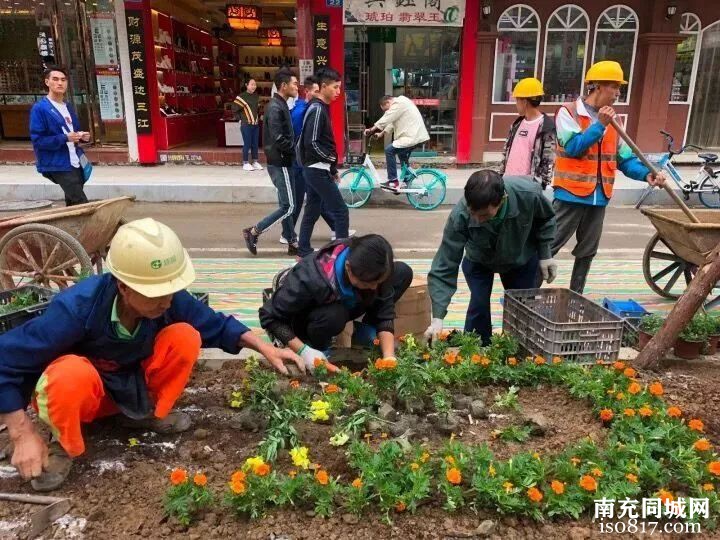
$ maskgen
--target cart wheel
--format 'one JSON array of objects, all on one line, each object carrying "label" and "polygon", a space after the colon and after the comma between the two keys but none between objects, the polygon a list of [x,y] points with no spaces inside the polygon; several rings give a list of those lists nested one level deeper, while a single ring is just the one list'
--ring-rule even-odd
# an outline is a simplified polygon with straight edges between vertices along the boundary
[{"label": "cart wheel", "polygon": [[86,277],[94,274],[90,258],[81,244],[68,233],[54,226],[42,224],[26,224],[13,229],[0,239],[0,290],[33,284],[56,289],[64,289]]},{"label": "cart wheel", "polygon": [[424,193],[407,193],[407,199],[414,208],[427,211],[435,209],[444,201],[446,193],[446,183],[444,175],[432,169],[421,169],[415,172],[416,177],[408,182],[408,187],[412,189],[423,189]]},{"label": "cart wheel", "polygon": [[643,272],[646,282],[653,291],[665,298],[676,299],[681,296],[697,271],[698,267],[686,261],[674,253],[660,237],[657,232],[645,248],[643,259]]}]

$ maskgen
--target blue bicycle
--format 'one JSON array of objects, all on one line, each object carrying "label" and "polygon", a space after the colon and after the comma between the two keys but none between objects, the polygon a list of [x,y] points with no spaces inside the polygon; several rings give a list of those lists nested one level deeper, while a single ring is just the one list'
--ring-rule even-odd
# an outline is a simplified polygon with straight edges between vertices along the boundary
[{"label": "blue bicycle", "polygon": [[[713,153],[699,153],[697,157],[704,162],[694,179],[686,182],[682,178],[672,162],[673,157],[682,153],[691,148],[702,152],[703,148],[688,143],[677,150],[673,149],[674,140],[673,136],[662,129],[660,133],[664,136],[668,146],[668,152],[659,154],[646,154],[646,157],[660,169],[666,170],[684,196],[685,200],[689,200],[691,194],[697,193],[702,204],[708,208],[716,209],[720,207],[720,169],[714,171],[713,166],[716,164],[720,166],[718,155]],[[635,207],[639,208],[654,189],[653,186],[648,186],[643,193]]]}]

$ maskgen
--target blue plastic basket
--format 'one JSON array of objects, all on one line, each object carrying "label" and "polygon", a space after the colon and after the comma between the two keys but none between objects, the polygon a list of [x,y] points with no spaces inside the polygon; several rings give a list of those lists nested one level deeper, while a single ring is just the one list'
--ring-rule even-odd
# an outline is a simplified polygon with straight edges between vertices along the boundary
[{"label": "blue plastic basket", "polygon": [[624,300],[620,300],[604,298],[602,303],[603,307],[627,321],[635,330],[640,320],[640,319],[649,313],[642,305],[632,299]]}]

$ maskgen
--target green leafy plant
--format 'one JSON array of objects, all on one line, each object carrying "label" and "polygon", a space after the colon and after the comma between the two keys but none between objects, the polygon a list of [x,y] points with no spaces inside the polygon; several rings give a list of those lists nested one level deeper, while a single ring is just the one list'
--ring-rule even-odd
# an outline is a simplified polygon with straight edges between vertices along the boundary
[{"label": "green leafy plant", "polygon": [[516,411],[520,409],[519,399],[518,394],[520,389],[516,386],[511,386],[506,393],[496,395],[493,407],[495,409],[514,410]]},{"label": "green leafy plant", "polygon": [[524,442],[530,438],[531,428],[527,426],[511,425],[493,433],[500,439],[507,442]]},{"label": "green leafy plant", "polygon": [[656,334],[664,324],[664,318],[657,314],[648,314],[641,318],[638,326],[639,330],[652,335]]},{"label": "green leafy plant", "polygon": [[708,325],[705,316],[702,314],[696,314],[679,334],[679,338],[689,342],[703,342],[707,340],[708,336]]},{"label": "green leafy plant", "polygon": [[433,406],[434,404],[435,411],[441,414],[448,414],[452,408],[452,398],[449,391],[444,388],[439,388],[432,396]]},{"label": "green leafy plant", "polygon": [[188,526],[199,512],[212,504],[213,500],[212,494],[207,487],[207,477],[203,473],[197,472],[191,480],[185,469],[175,468],[170,475],[171,485],[168,489],[165,496],[165,510],[167,515],[175,517],[183,526]]},{"label": "green leafy plant", "polygon": [[9,302],[0,306],[0,315],[4,315],[29,307],[39,304],[41,301],[39,296],[36,292],[30,291],[31,292],[19,293],[12,296]]}]

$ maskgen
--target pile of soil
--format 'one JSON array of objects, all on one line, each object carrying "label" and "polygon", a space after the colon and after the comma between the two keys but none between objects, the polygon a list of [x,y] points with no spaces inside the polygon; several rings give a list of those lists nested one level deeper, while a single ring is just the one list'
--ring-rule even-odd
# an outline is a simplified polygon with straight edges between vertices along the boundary
[{"label": "pile of soil", "polygon": [[[68,482],[54,495],[69,497],[73,505],[70,512],[46,531],[44,538],[163,538],[218,539],[222,538],[279,539],[491,538],[495,539],[552,538],[583,540],[599,536],[599,526],[587,518],[578,522],[566,521],[540,523],[524,518],[486,513],[476,515],[468,511],[451,515],[435,505],[425,505],[415,514],[393,515],[394,525],[383,524],[376,513],[361,518],[340,512],[327,519],[292,510],[273,510],[262,520],[249,522],[236,516],[220,502],[187,530],[165,517],[162,502],[171,468],[183,467],[192,473],[199,469],[206,473],[214,492],[224,492],[229,477],[248,457],[253,456],[264,433],[244,431],[231,427],[237,411],[228,407],[229,396],[245,375],[236,363],[227,363],[219,370],[197,369],[177,406],[192,415],[195,427],[183,435],[167,436],[127,431],[110,418],[86,427],[87,453],[76,461]],[[523,416],[543,419],[544,433],[521,443],[507,443],[491,437],[491,432],[516,421],[511,415],[493,414],[469,424],[466,417],[457,436],[466,443],[488,443],[499,459],[504,459],[524,449],[550,455],[587,436],[601,442],[606,434],[586,404],[571,397],[562,389],[551,387],[523,388],[518,395]],[[668,403],[680,406],[686,416],[697,416],[705,422],[707,435],[713,443],[720,443],[720,391],[716,382],[720,376],[720,362],[715,358],[693,361],[669,361],[661,374],[641,372],[640,381],[662,380]],[[332,427],[301,421],[297,426],[301,442],[311,449],[311,457],[334,475],[342,475],[344,481],[350,480],[343,449],[328,445]],[[38,507],[3,502],[0,506],[0,538],[19,538],[31,515]],[[32,493],[5,461],[0,463],[2,492]],[[441,446],[448,436],[430,432],[421,439],[430,449]],[[495,395],[507,388],[483,388],[485,402],[491,407]],[[282,453],[274,467],[283,472],[291,467],[286,451]],[[0,449],[8,444],[7,432],[0,433]],[[692,538],[713,538],[715,533],[707,532]],[[633,535],[602,535],[606,538],[627,538]],[[384,438],[375,432],[372,442],[377,444]]]}]

